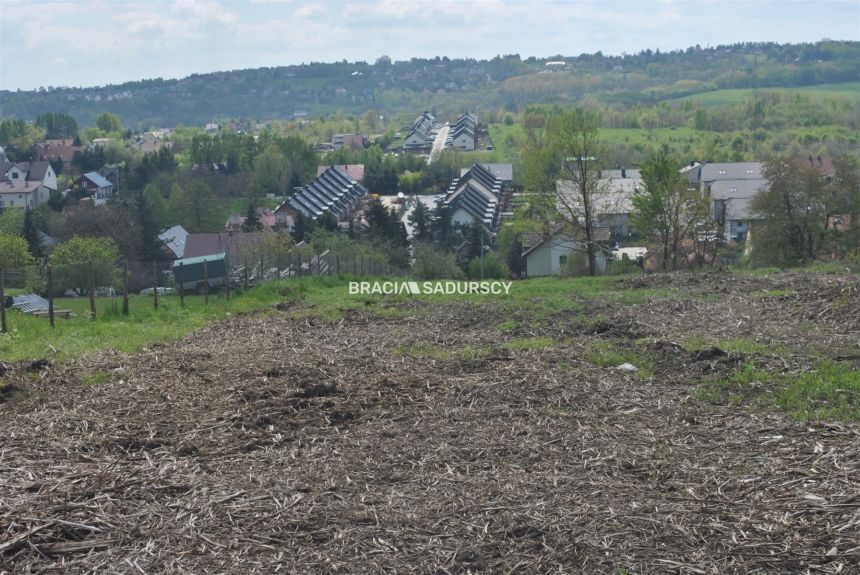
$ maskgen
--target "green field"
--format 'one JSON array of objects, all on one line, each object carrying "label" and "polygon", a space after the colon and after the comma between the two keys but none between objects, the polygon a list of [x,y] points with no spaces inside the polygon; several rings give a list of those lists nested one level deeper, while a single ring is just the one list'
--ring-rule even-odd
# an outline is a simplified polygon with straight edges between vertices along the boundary
[{"label": "green field", "polygon": [[[814,97],[840,97],[850,100],[860,99],[860,82],[845,82],[847,83],[825,84],[792,88],[762,88],[758,90],[759,94],[768,93],[774,93],[785,94],[798,93]],[[740,103],[752,97],[753,89],[723,89],[670,100],[670,103],[679,103],[685,100],[692,100],[705,107],[714,107],[725,106]]]}]

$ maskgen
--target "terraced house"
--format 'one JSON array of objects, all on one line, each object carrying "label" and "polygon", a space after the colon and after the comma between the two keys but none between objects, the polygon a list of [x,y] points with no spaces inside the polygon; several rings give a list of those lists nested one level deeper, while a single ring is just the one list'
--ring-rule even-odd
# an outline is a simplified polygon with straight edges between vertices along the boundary
[{"label": "terraced house", "polygon": [[433,141],[438,130],[438,125],[434,116],[425,110],[414,122],[409,133],[404,139],[403,144],[403,148],[408,151],[420,152],[432,147]]},{"label": "terraced house", "polygon": [[0,163],[0,209],[11,208],[22,208],[27,209],[34,208],[48,200],[51,192],[57,190],[57,182],[56,175],[48,161],[22,162],[15,163],[6,161]]},{"label": "terraced house", "polygon": [[501,177],[482,164],[475,164],[459,178],[453,182],[447,193],[443,206],[447,207],[451,214],[453,222],[460,225],[470,225],[476,220],[480,221],[489,233],[494,233],[500,225],[503,206],[506,202],[506,188]]},{"label": "terraced house", "polygon": [[446,147],[452,149],[464,151],[471,151],[476,149],[477,143],[478,116],[468,112],[463,114],[451,125],[446,142]]},{"label": "terraced house", "polygon": [[330,166],[319,176],[307,185],[295,189],[294,194],[276,210],[276,220],[279,213],[282,218],[286,216],[295,218],[300,211],[304,216],[315,220],[326,212],[331,213],[339,223],[348,221],[362,206],[369,192],[362,185],[339,166]]}]

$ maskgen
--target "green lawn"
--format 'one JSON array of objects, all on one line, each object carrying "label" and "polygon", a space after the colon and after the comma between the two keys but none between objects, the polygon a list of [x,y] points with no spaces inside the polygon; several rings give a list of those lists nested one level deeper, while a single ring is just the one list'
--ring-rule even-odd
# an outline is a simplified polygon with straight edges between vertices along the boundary
[{"label": "green lawn", "polygon": [[494,301],[513,310],[524,306],[532,308],[536,320],[548,319],[558,312],[578,309],[581,305],[575,300],[601,297],[626,304],[639,303],[649,298],[666,296],[665,290],[632,290],[618,289],[619,276],[604,276],[593,278],[541,278],[513,283],[509,295],[489,296],[480,294],[399,296],[348,294],[348,277],[322,277],[295,279],[269,283],[233,296],[228,302],[222,294],[211,295],[209,307],[204,305],[202,296],[186,296],[184,309],[177,295],[159,296],[159,310],[154,309],[152,296],[130,296],[130,316],[122,316],[122,298],[96,298],[97,316],[91,320],[89,298],[57,298],[54,309],[69,309],[76,315],[69,320],[56,318],[56,327],[52,330],[47,319],[26,315],[14,310],[8,312],[10,333],[0,336],[0,358],[10,361],[48,357],[63,359],[79,356],[90,351],[107,348],[133,352],[150,343],[176,340],[208,323],[242,312],[271,306],[280,302],[302,300],[290,313],[297,317],[308,316],[338,319],[351,310],[370,310],[381,316],[395,316],[403,312],[386,304],[414,298],[430,302],[465,301],[478,303]]},{"label": "green lawn", "polygon": [[[860,99],[860,82],[844,82],[846,83],[825,84],[792,88],[775,88],[767,87],[759,89],[759,93],[798,93],[815,97],[840,97],[852,100]],[[752,95],[753,89],[722,89],[693,95],[675,99],[669,101],[677,103],[686,100],[692,100],[706,107],[714,107],[730,105],[747,100]]]}]

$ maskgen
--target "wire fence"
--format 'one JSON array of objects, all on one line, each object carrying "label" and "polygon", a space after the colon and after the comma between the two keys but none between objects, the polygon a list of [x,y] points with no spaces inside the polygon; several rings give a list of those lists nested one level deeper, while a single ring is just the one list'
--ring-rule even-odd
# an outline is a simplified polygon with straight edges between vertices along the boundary
[{"label": "wire fence", "polygon": [[165,297],[175,298],[184,308],[186,296],[193,295],[202,296],[204,305],[209,305],[211,296],[216,294],[228,300],[238,292],[268,282],[296,278],[320,276],[405,276],[406,272],[378,256],[349,253],[341,254],[325,251],[318,254],[308,249],[294,249],[287,251],[259,252],[246,256],[222,254],[172,261],[168,260],[150,261],[133,260],[81,262],[63,265],[39,264],[11,270],[0,269],[0,328],[4,334],[8,332],[7,309],[46,318],[54,328],[57,318],[69,318],[74,314],[64,302],[85,297],[89,300],[89,316],[98,317],[100,301],[109,298],[113,306],[121,299],[121,313],[127,316],[131,314],[129,299],[134,296],[150,296],[154,310],[159,308],[159,300]]}]

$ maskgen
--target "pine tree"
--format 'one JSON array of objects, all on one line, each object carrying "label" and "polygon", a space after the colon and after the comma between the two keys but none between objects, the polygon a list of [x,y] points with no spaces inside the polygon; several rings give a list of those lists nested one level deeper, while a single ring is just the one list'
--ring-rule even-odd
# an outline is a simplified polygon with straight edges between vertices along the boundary
[{"label": "pine tree", "polygon": [[245,221],[242,226],[243,231],[249,232],[262,231],[263,226],[258,216],[256,208],[253,203],[250,203]]},{"label": "pine tree", "polygon": [[426,241],[430,239],[430,224],[428,211],[424,203],[417,199],[417,204],[413,211],[409,216],[409,220],[413,227],[413,240],[418,241]]},{"label": "pine tree", "polygon": [[511,274],[515,277],[519,277],[523,271],[523,260],[522,256],[523,248],[521,237],[518,235],[515,240],[511,244],[506,259],[507,266]]},{"label": "pine tree", "polygon": [[33,210],[28,209],[25,213],[22,234],[27,242],[31,255],[36,258],[44,257],[44,250],[43,250],[39,231],[35,219]]},{"label": "pine tree", "polygon": [[297,243],[303,241],[313,230],[313,221],[304,215],[302,211],[299,210],[294,220],[292,235],[293,238]]}]

